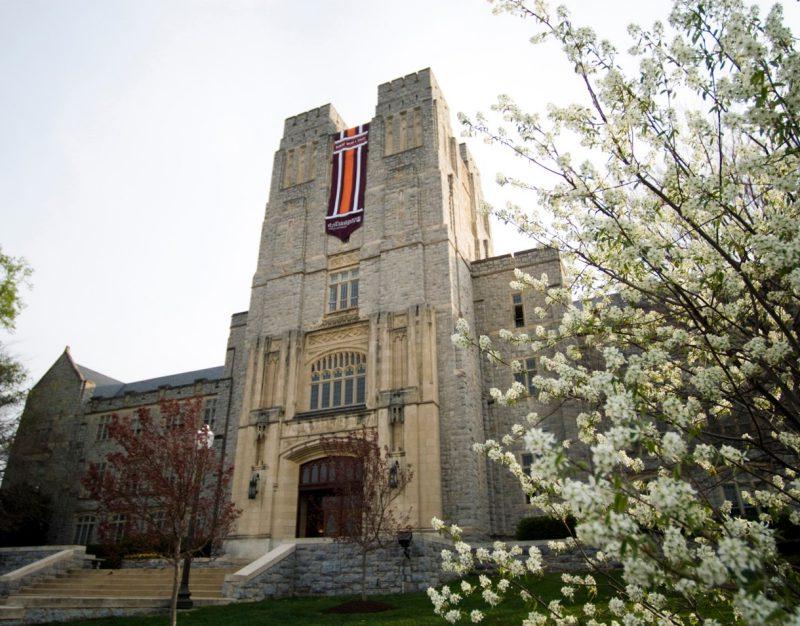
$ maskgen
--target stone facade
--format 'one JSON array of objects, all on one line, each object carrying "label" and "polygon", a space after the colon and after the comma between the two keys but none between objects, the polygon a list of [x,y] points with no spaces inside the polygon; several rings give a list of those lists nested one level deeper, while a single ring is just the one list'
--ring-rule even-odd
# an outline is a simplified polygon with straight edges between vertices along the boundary
[{"label": "stone facade", "polygon": [[79,482],[91,464],[103,463],[112,448],[105,427],[112,416],[133,418],[138,408],[147,408],[153,412],[158,412],[158,402],[163,399],[202,398],[204,415],[208,417],[215,435],[215,444],[226,459],[232,459],[235,446],[236,428],[231,428],[228,412],[230,385],[230,373],[222,367],[185,373],[126,384],[76,364],[67,348],[29,393],[2,485],[24,484],[48,497],[52,508],[48,539],[53,544],[92,543],[98,540],[95,515],[96,505]]},{"label": "stone facade", "polygon": [[[227,577],[223,591],[225,596],[243,600],[257,601],[272,598],[299,596],[332,596],[357,594],[361,592],[361,554],[351,545],[323,540],[318,542],[289,544],[283,548],[277,558],[260,572],[239,582],[236,575]],[[400,547],[396,545],[371,552],[366,561],[366,588],[369,595],[420,591],[448,580],[440,566],[440,553],[445,544],[417,539],[411,543],[407,558]]]},{"label": "stone facade", "polygon": [[[415,477],[400,499],[416,531],[426,531],[433,515],[458,523],[472,536],[509,535],[520,517],[532,512],[510,478],[470,450],[473,443],[501,435],[530,411],[548,415],[546,426],[558,435],[574,433],[573,412],[566,407],[541,407],[531,398],[510,409],[490,404],[488,388],[510,386],[510,374],[481,360],[476,350],[456,350],[450,339],[457,318],[465,318],[476,332],[495,337],[499,329],[532,326],[539,296],[524,294],[520,325],[509,285],[515,267],[561,281],[559,253],[541,249],[494,258],[489,220],[483,211],[479,175],[465,144],[458,144],[451,127],[449,110],[431,70],[426,69],[378,86],[377,105],[370,126],[364,223],[345,243],[325,233],[325,210],[331,185],[330,164],[334,134],[349,126],[329,104],[287,119],[274,162],[248,311],[233,315],[224,367],[160,379],[126,385],[75,364],[67,350],[30,393],[5,480],[29,483],[51,495],[56,505],[51,541],[75,541],[77,519],[91,514],[92,503],[82,498],[77,479],[89,463],[101,460],[108,450],[97,434],[103,415],[128,413],[163,398],[199,396],[216,400],[216,429],[228,462],[235,468],[230,496],[243,512],[225,546],[232,557],[256,557],[277,544],[315,531],[300,483],[303,464],[323,457],[322,437],[374,428],[393,460],[412,469]],[[364,391],[317,406],[322,387],[312,390],[312,376],[333,361],[324,375],[350,376]],[[358,281],[358,299],[331,306],[329,292],[343,277]],[[558,322],[559,311],[551,309],[550,323]]]}]

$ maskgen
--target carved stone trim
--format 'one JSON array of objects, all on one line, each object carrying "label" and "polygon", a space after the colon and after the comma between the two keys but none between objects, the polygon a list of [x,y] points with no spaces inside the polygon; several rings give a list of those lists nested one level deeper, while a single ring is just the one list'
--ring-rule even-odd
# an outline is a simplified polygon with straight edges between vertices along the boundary
[{"label": "carved stone trim", "polygon": [[280,417],[284,416],[284,408],[281,406],[274,406],[276,407],[263,408],[250,411],[249,422],[250,425],[262,425],[279,422]]},{"label": "carved stone trim", "polygon": [[332,349],[345,345],[349,347],[366,347],[366,340],[368,337],[368,326],[365,322],[353,325],[349,325],[345,327],[339,327],[335,330],[326,330],[316,331],[307,335],[307,341],[306,345],[309,352],[314,351],[319,352],[319,349]]},{"label": "carved stone trim", "polygon": [[359,261],[359,255],[357,250],[345,253],[336,255],[328,258],[328,270],[334,270],[353,265],[357,265]]}]

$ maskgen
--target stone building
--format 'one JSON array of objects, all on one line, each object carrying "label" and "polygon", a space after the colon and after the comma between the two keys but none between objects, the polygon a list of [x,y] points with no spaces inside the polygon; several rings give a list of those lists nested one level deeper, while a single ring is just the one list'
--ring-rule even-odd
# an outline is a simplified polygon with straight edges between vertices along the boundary
[{"label": "stone building", "polygon": [[[67,350],[30,392],[4,483],[26,482],[51,495],[57,504],[51,539],[55,543],[85,542],[91,538],[91,501],[84,500],[76,478],[87,463],[99,461],[107,451],[102,432],[109,415],[128,412],[164,397],[203,396],[222,450],[235,469],[231,495],[242,514],[226,545],[230,555],[261,555],[278,540],[325,535],[326,523],[319,504],[332,487],[326,482],[322,437],[373,428],[393,461],[412,468],[415,476],[400,500],[418,530],[429,528],[432,516],[448,519],[477,535],[509,535],[520,517],[531,512],[523,495],[506,476],[470,450],[473,443],[504,434],[530,410],[549,415],[546,426],[558,435],[573,436],[574,422],[563,409],[539,406],[533,396],[512,407],[492,406],[487,389],[511,385],[511,373],[481,360],[476,350],[457,350],[450,339],[457,318],[465,318],[478,333],[493,336],[502,328],[521,329],[534,324],[533,307],[544,306],[537,294],[514,294],[508,286],[516,266],[536,276],[546,272],[554,284],[562,280],[558,252],[541,248],[495,258],[488,218],[481,210],[480,176],[466,146],[453,136],[449,110],[430,69],[380,85],[374,118],[359,127],[346,124],[330,104],[287,119],[275,160],[248,312],[233,314],[224,367],[124,384],[75,364]],[[537,366],[536,357],[527,353],[526,371],[519,375],[525,385]],[[56,477],[53,468],[72,467]],[[557,323],[558,310],[551,310],[551,322]]]}]

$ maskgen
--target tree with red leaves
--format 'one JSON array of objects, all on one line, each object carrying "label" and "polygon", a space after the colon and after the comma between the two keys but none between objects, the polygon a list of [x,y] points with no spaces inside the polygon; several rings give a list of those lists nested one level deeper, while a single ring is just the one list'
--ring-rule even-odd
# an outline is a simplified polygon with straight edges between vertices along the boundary
[{"label": "tree with red leaves", "polygon": [[366,601],[366,565],[368,553],[396,544],[398,532],[409,529],[409,511],[397,511],[396,502],[413,477],[412,469],[400,466],[399,461],[390,459],[387,450],[382,451],[377,442],[377,432],[363,428],[361,432],[323,439],[323,447],[330,459],[330,465],[336,484],[333,497],[327,498],[324,505],[327,518],[333,521],[332,528],[325,529],[335,540],[355,546],[361,557],[361,591],[362,601]]},{"label": "tree with red leaves", "polygon": [[239,512],[225,497],[226,488],[231,478],[231,470],[223,467],[220,459],[212,446],[213,436],[201,418],[202,398],[184,400],[165,400],[160,402],[157,416],[145,407],[138,409],[134,419],[113,416],[109,429],[109,437],[116,445],[116,449],[108,454],[104,464],[92,464],[82,482],[97,503],[101,536],[114,540],[119,538],[118,534],[108,532],[124,523],[126,535],[138,543],[163,556],[172,564],[174,571],[171,605],[171,624],[176,624],[180,563],[185,559],[187,567],[191,558],[207,546],[218,544],[230,530]]}]

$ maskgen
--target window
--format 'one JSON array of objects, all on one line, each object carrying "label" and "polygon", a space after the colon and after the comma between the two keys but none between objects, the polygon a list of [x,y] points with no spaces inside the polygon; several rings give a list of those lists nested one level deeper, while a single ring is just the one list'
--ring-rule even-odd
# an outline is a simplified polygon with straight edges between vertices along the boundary
[{"label": "window", "polygon": [[404,404],[392,403],[389,407],[390,439],[391,444],[390,449],[393,451],[402,451],[404,448]]},{"label": "window", "polygon": [[213,432],[215,424],[215,419],[217,407],[217,396],[205,399],[203,419],[204,424],[209,426]]},{"label": "window", "polygon": [[724,500],[731,502],[732,506],[732,514],[752,518],[755,516],[756,510],[751,504],[746,502],[741,494],[742,488],[747,491],[749,486],[739,484],[732,482],[722,484]]},{"label": "window", "polygon": [[337,407],[363,404],[365,400],[366,362],[365,355],[357,352],[342,352],[325,356],[313,364],[311,370],[310,410],[333,408]]},{"label": "window", "polygon": [[96,520],[93,515],[82,515],[77,518],[75,529],[74,540],[75,545],[86,545],[90,543],[93,537]]},{"label": "window", "polygon": [[524,311],[521,294],[513,294],[512,298],[513,302],[514,318],[515,327],[519,328],[525,325],[524,315]]},{"label": "window", "polygon": [[99,420],[96,436],[96,441],[106,441],[109,436],[108,428],[111,422],[112,415],[102,415]]},{"label": "window", "polygon": [[536,374],[536,367],[535,358],[531,357],[525,359],[524,364],[524,368],[522,371],[514,373],[514,379],[525,387],[529,395],[534,395],[536,391],[535,385],[533,383],[533,379]]},{"label": "window", "polygon": [[352,269],[331,273],[329,279],[328,312],[358,307],[359,285],[358,268]]},{"label": "window", "polygon": [[117,542],[121,541],[125,537],[127,524],[127,515],[123,514],[117,514],[113,515],[109,524],[109,536],[112,541]]},{"label": "window", "polygon": [[[533,455],[530,453],[522,453],[520,463],[524,473],[529,476],[531,475],[531,468],[533,460]],[[530,496],[526,494],[525,499],[526,503],[530,504]]]},{"label": "window", "polygon": [[166,514],[164,510],[158,510],[153,512],[152,517],[152,524],[154,528],[163,530],[166,518]]}]

